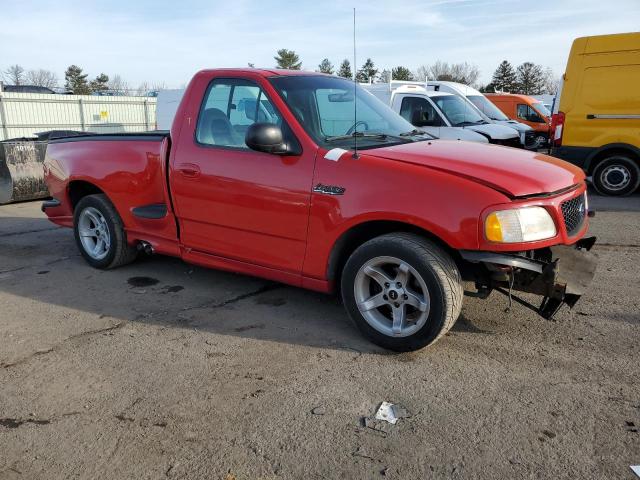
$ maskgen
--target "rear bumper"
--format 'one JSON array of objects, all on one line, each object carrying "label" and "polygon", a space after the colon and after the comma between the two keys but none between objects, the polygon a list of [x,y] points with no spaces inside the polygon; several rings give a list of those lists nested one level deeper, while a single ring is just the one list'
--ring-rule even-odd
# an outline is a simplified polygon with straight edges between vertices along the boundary
[{"label": "rear bumper", "polygon": [[546,319],[552,318],[563,304],[573,307],[584,293],[592,281],[597,265],[597,257],[589,251],[595,243],[595,237],[582,238],[572,246],[560,245],[530,252],[529,256],[478,251],[461,251],[462,258],[471,264],[480,265],[485,269],[475,278],[478,290],[488,292],[495,289],[510,296],[512,291],[531,293],[543,297],[538,308],[515,296],[516,301],[534,310]]}]

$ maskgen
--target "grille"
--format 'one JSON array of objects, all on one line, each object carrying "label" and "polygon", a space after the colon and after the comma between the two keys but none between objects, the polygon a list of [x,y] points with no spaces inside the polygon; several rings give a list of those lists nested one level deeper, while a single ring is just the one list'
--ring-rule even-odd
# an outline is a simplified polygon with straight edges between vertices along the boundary
[{"label": "grille", "polygon": [[566,230],[568,235],[571,236],[577,233],[583,225],[586,214],[585,201],[585,194],[584,194],[562,202],[560,206],[563,216]]},{"label": "grille", "polygon": [[537,135],[536,131],[530,130],[532,131],[526,131],[524,136],[525,138],[525,146],[529,146],[533,145],[536,140]]}]

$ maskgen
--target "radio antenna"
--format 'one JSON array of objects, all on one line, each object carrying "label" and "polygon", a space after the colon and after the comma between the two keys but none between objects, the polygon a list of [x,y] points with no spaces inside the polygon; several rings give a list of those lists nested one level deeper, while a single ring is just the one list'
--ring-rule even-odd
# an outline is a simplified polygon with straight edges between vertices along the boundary
[{"label": "radio antenna", "polygon": [[354,150],[353,159],[359,159],[357,144],[357,91],[356,54],[356,9],[354,6],[353,11],[353,70],[354,74],[353,78],[354,86],[354,132],[353,131],[354,139]]}]

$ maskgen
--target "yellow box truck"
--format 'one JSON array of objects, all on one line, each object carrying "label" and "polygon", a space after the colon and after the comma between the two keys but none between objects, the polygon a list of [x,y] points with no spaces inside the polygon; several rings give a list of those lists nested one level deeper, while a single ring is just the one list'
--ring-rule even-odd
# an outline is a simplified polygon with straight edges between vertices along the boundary
[{"label": "yellow box truck", "polygon": [[635,191],[640,183],[640,32],[578,38],[573,43],[566,68],[555,104],[552,120],[552,154],[582,167],[592,178],[592,183],[598,192],[608,195],[627,195]]}]

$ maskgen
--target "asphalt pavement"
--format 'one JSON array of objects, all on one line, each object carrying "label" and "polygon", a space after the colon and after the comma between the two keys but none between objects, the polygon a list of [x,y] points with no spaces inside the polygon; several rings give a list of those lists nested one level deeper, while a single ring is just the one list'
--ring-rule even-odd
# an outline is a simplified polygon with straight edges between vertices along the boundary
[{"label": "asphalt pavement", "polygon": [[[410,354],[392,354],[365,341],[348,319],[338,299],[332,297],[240,275],[199,268],[159,255],[110,272],[91,269],[78,254],[71,231],[48,223],[36,202],[0,206],[0,479],[105,478],[286,479],[381,478],[414,479],[634,479],[629,465],[640,465],[640,236],[640,196],[612,200],[592,196],[591,205],[598,211],[591,224],[600,263],[593,286],[573,310],[563,309],[555,321],[548,321],[517,305],[506,313],[507,299],[495,292],[486,300],[466,298],[461,317],[450,333],[432,347]],[[384,400],[401,406],[410,414],[391,427],[366,421]]]}]

